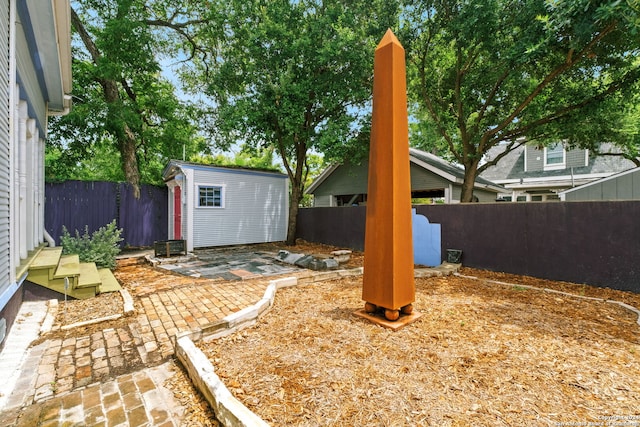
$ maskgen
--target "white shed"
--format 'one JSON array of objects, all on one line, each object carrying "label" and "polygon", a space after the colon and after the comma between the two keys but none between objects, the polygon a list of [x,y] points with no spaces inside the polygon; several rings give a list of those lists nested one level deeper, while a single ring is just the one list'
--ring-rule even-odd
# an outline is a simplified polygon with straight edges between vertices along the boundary
[{"label": "white shed", "polygon": [[228,166],[205,165],[173,160],[168,164],[163,173],[163,178],[168,187],[169,208],[168,235],[171,240],[186,240],[186,248],[189,252],[194,248],[282,241],[286,240],[288,219],[288,196],[289,184],[287,175],[277,172]]}]

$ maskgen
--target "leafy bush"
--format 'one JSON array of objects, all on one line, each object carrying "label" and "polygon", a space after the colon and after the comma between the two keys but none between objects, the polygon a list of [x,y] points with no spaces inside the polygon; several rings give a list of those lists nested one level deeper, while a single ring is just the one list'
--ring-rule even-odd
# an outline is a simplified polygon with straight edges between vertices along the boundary
[{"label": "leafy bush", "polygon": [[116,227],[116,222],[114,219],[112,222],[96,231],[90,236],[86,225],[84,234],[80,235],[78,230],[75,231],[75,237],[71,236],[67,229],[63,225],[63,234],[61,237],[61,244],[63,248],[63,254],[78,254],[81,262],[94,262],[100,268],[108,268],[113,269],[116,265],[116,255],[120,252],[119,243],[123,240],[121,236],[122,230]]}]

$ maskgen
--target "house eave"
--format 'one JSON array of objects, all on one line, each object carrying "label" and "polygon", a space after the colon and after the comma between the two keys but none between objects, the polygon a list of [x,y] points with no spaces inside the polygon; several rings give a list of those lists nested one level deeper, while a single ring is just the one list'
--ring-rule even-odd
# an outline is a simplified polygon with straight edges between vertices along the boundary
[{"label": "house eave", "polygon": [[306,190],[305,188],[305,194],[312,194],[341,164],[335,163],[330,166],[323,171],[312,183]]},{"label": "house eave", "polygon": [[40,74],[39,83],[47,105],[47,112],[55,115],[66,114],[71,108],[72,77],[71,64],[72,59],[71,46],[71,25],[69,0],[26,0],[19,8],[23,17],[22,22],[25,27],[28,42],[31,46],[32,60]]},{"label": "house eave", "polygon": [[412,155],[410,155],[410,161],[415,164],[443,178],[452,183],[461,184],[464,180],[460,178],[446,172],[430,164],[419,159]]}]

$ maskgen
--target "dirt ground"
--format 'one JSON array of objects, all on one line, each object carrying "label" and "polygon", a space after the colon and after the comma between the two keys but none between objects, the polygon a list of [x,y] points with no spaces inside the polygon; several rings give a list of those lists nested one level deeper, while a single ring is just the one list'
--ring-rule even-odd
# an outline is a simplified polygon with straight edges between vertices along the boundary
[{"label": "dirt ground", "polygon": [[[352,425],[406,426],[425,425],[555,425],[570,423],[606,422],[608,416],[640,424],[640,333],[635,314],[617,305],[524,288],[526,286],[553,289],[576,295],[617,300],[640,308],[640,295],[590,286],[463,268],[461,274],[478,278],[453,277],[416,279],[416,308],[424,315],[416,322],[395,333],[352,315],[362,307],[360,277],[279,290],[273,308],[254,327],[224,339],[201,345],[234,395],[271,425],[323,426]],[[187,278],[131,261],[121,261],[115,275],[134,297],[160,289],[207,279]],[[107,294],[91,300],[68,302],[66,307],[75,322],[109,315],[120,309],[116,298]],[[199,395],[190,409],[194,426],[205,421],[217,425]],[[195,393],[184,374],[170,384],[175,394],[186,401]],[[323,255],[338,248],[302,242],[291,251]],[[363,265],[363,254],[354,252],[349,267]],[[512,285],[494,284],[488,280],[506,282]],[[85,332],[70,330],[65,335]]]}]

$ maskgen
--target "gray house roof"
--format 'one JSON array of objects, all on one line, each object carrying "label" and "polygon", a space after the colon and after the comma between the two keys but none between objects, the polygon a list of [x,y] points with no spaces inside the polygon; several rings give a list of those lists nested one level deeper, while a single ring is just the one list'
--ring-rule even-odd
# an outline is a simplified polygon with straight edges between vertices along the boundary
[{"label": "gray house roof", "polygon": [[[462,184],[464,180],[464,169],[445,160],[437,156],[415,148],[410,148],[410,162],[417,166],[421,167],[443,178],[452,183],[458,184]],[[305,193],[311,194],[341,165],[335,164],[329,167],[322,172],[306,190]],[[483,177],[477,177],[475,184],[475,188],[482,188],[494,192],[504,192],[504,188]]]},{"label": "gray house roof", "polygon": [[[522,145],[509,153],[499,161],[496,165],[489,168],[481,174],[482,178],[498,182],[505,180],[514,180],[518,179],[527,180],[533,180],[537,178],[565,177],[572,172],[567,169],[526,171],[524,166],[525,146]],[[631,161],[617,156],[597,156],[589,155],[589,160],[588,165],[580,167],[574,167],[572,173],[576,177],[583,175],[610,174],[630,169],[636,166]],[[498,145],[490,149],[486,156],[488,162],[504,151],[505,145]],[[602,151],[608,151],[615,152],[613,147],[609,144],[602,144]]]},{"label": "gray house roof", "polygon": [[[424,151],[413,148],[410,148],[410,161],[415,163],[422,162],[426,165],[431,166],[430,170],[435,173],[444,177],[448,176],[450,181],[462,184],[464,180],[464,169],[460,167],[448,162],[440,157]],[[479,186],[489,188],[496,191],[503,191],[502,187],[496,184],[489,179],[484,177],[477,177],[475,184],[476,188]]]}]

